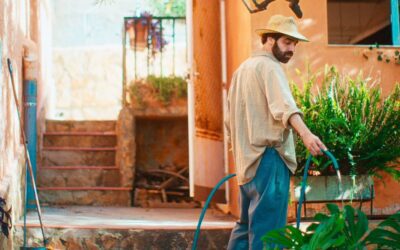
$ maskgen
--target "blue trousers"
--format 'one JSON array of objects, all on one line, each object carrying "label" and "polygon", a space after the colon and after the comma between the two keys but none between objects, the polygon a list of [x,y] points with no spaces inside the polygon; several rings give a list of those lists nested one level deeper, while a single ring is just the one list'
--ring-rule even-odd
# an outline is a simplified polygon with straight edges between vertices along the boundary
[{"label": "blue trousers", "polygon": [[273,148],[267,148],[263,155],[255,176],[250,182],[240,186],[240,206],[241,210],[239,219],[232,231],[228,246],[228,250],[242,250],[246,249],[259,250],[263,249],[263,243],[260,238],[267,232],[273,229],[284,227],[286,224],[290,180],[288,168],[282,160],[278,152]]}]

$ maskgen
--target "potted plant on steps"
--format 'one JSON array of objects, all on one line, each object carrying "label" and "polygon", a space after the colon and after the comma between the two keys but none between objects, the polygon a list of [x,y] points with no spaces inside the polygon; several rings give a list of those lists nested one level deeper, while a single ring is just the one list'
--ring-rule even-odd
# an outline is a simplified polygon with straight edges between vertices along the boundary
[{"label": "potted plant on steps", "polygon": [[[307,200],[320,200],[324,201],[345,199],[352,200],[365,200],[373,199],[372,177],[381,178],[381,173],[387,173],[396,180],[400,181],[400,172],[398,167],[400,152],[400,85],[396,84],[394,88],[386,98],[382,98],[382,92],[377,82],[371,82],[371,78],[365,78],[360,74],[354,78],[340,75],[336,68],[326,66],[323,75],[309,74],[303,81],[303,89],[298,88],[296,84],[292,84],[293,94],[304,115],[305,122],[312,132],[320,137],[329,150],[338,160],[343,178],[343,193],[338,192],[336,174],[328,158],[321,157],[313,159],[312,169],[308,174],[321,176],[324,178],[309,176],[308,181],[308,193],[306,193]],[[300,140],[297,140],[297,159],[300,167],[297,173],[301,173],[309,154]],[[299,191],[300,177],[293,179],[296,187],[295,197],[299,197]]]},{"label": "potted plant on steps", "polygon": [[134,110],[135,115],[140,116],[144,116],[148,115],[153,116],[187,116],[187,84],[184,78],[177,76],[158,76],[150,75],[146,78],[132,81],[129,88],[131,108]]}]

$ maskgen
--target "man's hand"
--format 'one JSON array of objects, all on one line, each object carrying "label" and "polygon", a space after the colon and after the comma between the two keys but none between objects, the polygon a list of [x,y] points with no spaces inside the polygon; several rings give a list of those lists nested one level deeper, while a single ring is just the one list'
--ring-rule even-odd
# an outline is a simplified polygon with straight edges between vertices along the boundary
[{"label": "man's hand", "polygon": [[310,152],[313,156],[321,155],[324,153],[320,150],[327,150],[326,146],[325,146],[319,138],[310,132],[308,130],[304,135],[300,135],[301,138],[305,146]]},{"label": "man's hand", "polygon": [[327,150],[326,146],[322,143],[320,139],[312,133],[311,132],[304,123],[300,115],[296,113],[297,114],[294,114],[289,118],[289,122],[292,126],[297,132],[300,136],[304,144],[313,156],[322,155],[323,153],[320,149]]}]

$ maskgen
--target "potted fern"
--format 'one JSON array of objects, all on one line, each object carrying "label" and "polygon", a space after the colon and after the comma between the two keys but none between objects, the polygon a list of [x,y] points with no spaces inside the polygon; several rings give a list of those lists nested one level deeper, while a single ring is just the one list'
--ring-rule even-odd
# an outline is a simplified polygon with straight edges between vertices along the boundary
[{"label": "potted fern", "polygon": [[[351,176],[346,185],[355,187],[359,182],[363,187],[357,187],[359,192],[366,192],[365,188],[370,187],[371,178],[365,178],[365,176],[381,177],[381,173],[385,172],[398,181],[400,180],[400,172],[398,167],[400,152],[400,85],[396,84],[393,90],[384,98],[378,83],[363,77],[361,73],[356,77],[342,76],[335,67],[326,66],[322,75],[309,73],[303,80],[303,84],[297,84],[292,83],[293,94],[297,103],[303,110],[305,122],[310,130],[317,134],[339,162],[341,174]],[[329,159],[321,157],[313,160],[311,175],[331,176],[336,174],[331,165]],[[297,159],[300,166],[304,166],[309,154],[300,140],[297,141]],[[300,167],[297,172],[302,172],[304,168]],[[304,85],[302,89],[296,86],[300,85]],[[355,180],[361,177],[361,181]],[[312,178],[308,181],[313,182]]]}]

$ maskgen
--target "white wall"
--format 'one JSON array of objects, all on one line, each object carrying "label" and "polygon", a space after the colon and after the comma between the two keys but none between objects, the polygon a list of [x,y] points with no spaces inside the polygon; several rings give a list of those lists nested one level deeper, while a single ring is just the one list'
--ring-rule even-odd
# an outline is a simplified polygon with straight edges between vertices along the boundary
[{"label": "white wall", "polygon": [[[101,4],[95,4],[95,0],[51,0],[53,14],[52,19],[53,33],[52,37],[53,49],[53,57],[54,101],[49,108],[53,111],[46,117],[51,119],[80,120],[111,120],[116,119],[122,103],[122,38],[123,18],[127,16],[133,16],[148,8],[149,2],[144,0],[123,0],[107,1]],[[185,29],[182,25],[176,29],[180,31],[176,39],[176,53],[181,55],[176,61],[176,75],[185,75],[186,69],[186,38]],[[138,56],[138,75],[143,76],[147,74],[147,66],[146,55],[141,52]],[[163,55],[163,72],[171,72],[172,46],[168,45],[169,51]],[[128,83],[134,78],[133,55],[128,49],[128,57],[127,67]],[[159,57],[155,56],[151,61],[154,66],[149,71],[158,74],[160,68]]]}]

